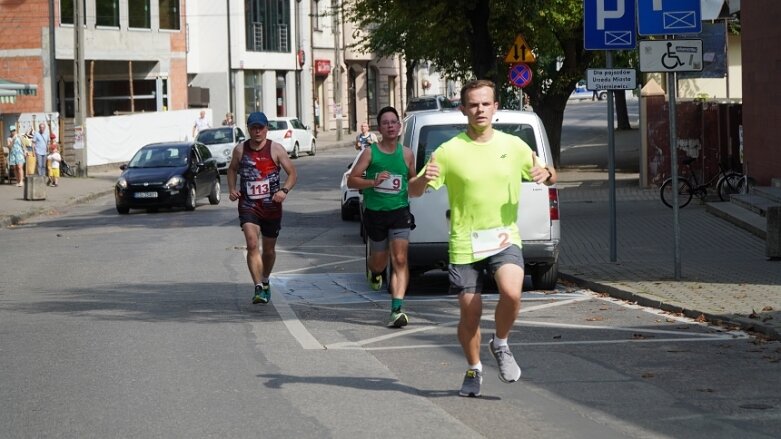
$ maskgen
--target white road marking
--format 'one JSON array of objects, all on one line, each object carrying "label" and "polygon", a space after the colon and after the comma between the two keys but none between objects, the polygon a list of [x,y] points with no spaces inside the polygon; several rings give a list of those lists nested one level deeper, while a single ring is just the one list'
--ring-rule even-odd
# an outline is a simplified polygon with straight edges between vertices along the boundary
[{"label": "white road marking", "polygon": [[[325,348],[306,328],[297,317],[295,313],[289,305],[285,297],[284,293],[280,294],[275,294],[271,303],[277,311],[288,330],[304,349],[309,350],[321,350]],[[274,278],[274,286],[279,285],[278,289],[285,291],[287,290],[285,278]]]}]

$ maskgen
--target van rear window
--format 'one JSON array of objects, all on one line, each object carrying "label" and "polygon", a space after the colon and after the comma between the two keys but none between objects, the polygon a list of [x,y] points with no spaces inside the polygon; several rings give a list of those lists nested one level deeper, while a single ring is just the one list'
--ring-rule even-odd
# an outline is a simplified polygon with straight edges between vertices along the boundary
[{"label": "van rear window", "polygon": [[[456,124],[452,125],[432,125],[422,127],[418,138],[416,171],[419,172],[428,160],[432,152],[438,148],[441,144],[466,130],[466,124]],[[521,124],[499,123],[493,125],[494,129],[519,137],[530,146],[533,151],[537,154],[537,145],[533,127],[527,124]]]}]

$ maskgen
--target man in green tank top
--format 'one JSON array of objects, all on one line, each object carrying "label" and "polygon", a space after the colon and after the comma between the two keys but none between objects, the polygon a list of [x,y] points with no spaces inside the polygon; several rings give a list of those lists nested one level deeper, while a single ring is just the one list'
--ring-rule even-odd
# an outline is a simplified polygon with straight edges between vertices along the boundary
[{"label": "man in green tank top", "polygon": [[410,212],[407,190],[408,180],[414,176],[413,152],[398,141],[401,131],[401,125],[397,111],[392,107],[384,107],[378,112],[377,120],[382,140],[365,148],[352,169],[347,181],[348,188],[362,190],[365,210],[363,215],[364,225],[371,252],[369,256],[367,276],[372,289],[379,290],[382,285],[382,274],[385,270],[390,250],[392,273],[389,281],[389,290],[392,296],[391,311],[387,326],[392,327],[402,327],[407,325],[408,317],[402,310],[405,293],[409,282],[409,272],[407,259],[410,231],[414,226]]},{"label": "man in green tank top", "polygon": [[475,397],[480,396],[483,370],[480,359],[482,302],[481,293],[487,275],[493,276],[500,295],[495,312],[495,333],[489,341],[489,349],[498,363],[499,377],[503,382],[515,382],[521,377],[521,370],[509,349],[508,338],[520,310],[520,300],[524,277],[524,264],[520,237],[516,223],[521,185],[524,177],[540,184],[549,185],[555,183],[557,176],[553,167],[544,165],[527,144],[517,137],[493,130],[492,121],[498,108],[493,82],[476,79],[465,84],[461,91],[461,111],[468,119],[467,130],[439,146],[432,154],[425,168],[409,182],[409,195],[415,197],[422,196],[427,186],[437,189],[446,185],[450,205],[449,276],[451,293],[458,294],[461,314],[457,332],[468,366],[459,395]]}]

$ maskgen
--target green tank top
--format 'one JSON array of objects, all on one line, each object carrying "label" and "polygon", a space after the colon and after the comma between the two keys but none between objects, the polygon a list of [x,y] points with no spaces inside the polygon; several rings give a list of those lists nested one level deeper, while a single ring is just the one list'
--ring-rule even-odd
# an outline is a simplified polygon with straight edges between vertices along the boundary
[{"label": "green tank top", "polygon": [[408,177],[409,173],[407,165],[404,159],[403,147],[399,142],[394,152],[389,154],[382,152],[376,143],[370,145],[372,157],[366,172],[367,179],[375,179],[377,175],[383,171],[388,171],[392,176],[378,186],[363,190],[364,204],[366,208],[375,211],[389,211],[409,206],[408,195]]}]

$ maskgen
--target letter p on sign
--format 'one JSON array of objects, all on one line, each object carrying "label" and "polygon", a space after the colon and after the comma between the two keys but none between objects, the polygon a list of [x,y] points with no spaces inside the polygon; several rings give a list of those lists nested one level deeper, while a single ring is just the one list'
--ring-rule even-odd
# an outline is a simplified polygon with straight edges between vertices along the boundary
[{"label": "letter p on sign", "polygon": [[618,19],[623,17],[625,13],[625,0],[616,0],[616,9],[609,11],[605,9],[605,0],[597,0],[597,8],[596,12],[597,16],[597,30],[605,30],[605,19]]}]

